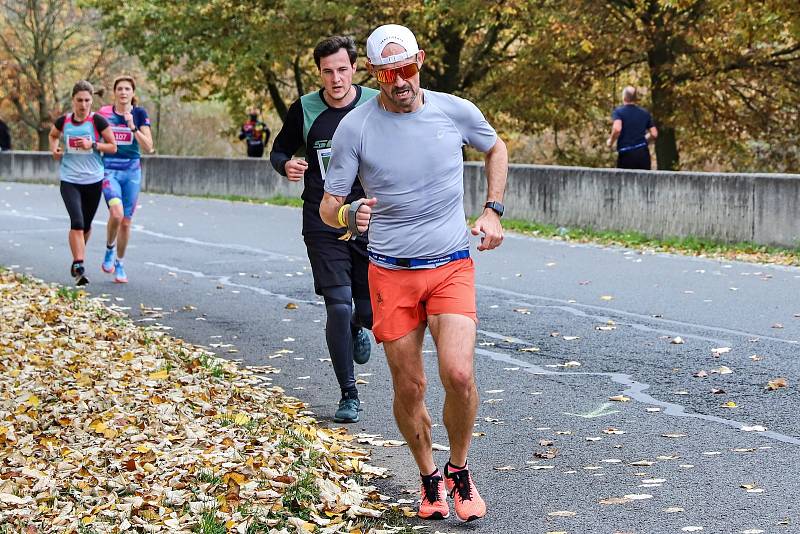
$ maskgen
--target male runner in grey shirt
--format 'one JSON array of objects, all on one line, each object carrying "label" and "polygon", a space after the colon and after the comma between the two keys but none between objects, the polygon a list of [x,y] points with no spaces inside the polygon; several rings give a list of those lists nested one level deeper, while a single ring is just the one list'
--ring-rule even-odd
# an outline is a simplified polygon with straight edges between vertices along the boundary
[{"label": "male runner in grey shirt", "polygon": [[[441,519],[450,515],[444,487],[454,500],[456,515],[465,522],[485,516],[486,509],[466,465],[478,402],[473,366],[477,316],[475,302],[474,265],[469,255],[468,233],[463,206],[463,169],[462,146],[468,144],[486,153],[489,203],[470,231],[475,235],[483,234],[478,251],[498,247],[503,239],[500,218],[507,174],[506,146],[473,103],[455,96],[419,89],[419,69],[425,57],[410,29],[388,24],[373,31],[367,42],[368,67],[381,87],[377,98],[350,112],[339,125],[332,140],[332,157],[327,174],[320,214],[324,222],[335,227],[347,227],[354,234],[370,230],[369,284],[374,316],[373,332],[378,342],[383,342],[394,383],[394,415],[419,467],[422,480],[419,517]],[[422,361],[422,342],[427,325],[435,341],[445,398],[443,418],[448,433],[451,455],[442,475],[434,462],[431,445],[431,420],[424,402],[426,380]],[[357,173],[368,198],[343,204]]]}]

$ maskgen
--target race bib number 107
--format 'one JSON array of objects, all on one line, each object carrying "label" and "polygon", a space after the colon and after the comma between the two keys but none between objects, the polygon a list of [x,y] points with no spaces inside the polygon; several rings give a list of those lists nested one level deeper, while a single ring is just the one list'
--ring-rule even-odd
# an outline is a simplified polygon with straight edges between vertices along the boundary
[{"label": "race bib number 107", "polygon": [[129,145],[133,144],[133,134],[131,130],[126,126],[112,126],[112,131],[117,145]]}]

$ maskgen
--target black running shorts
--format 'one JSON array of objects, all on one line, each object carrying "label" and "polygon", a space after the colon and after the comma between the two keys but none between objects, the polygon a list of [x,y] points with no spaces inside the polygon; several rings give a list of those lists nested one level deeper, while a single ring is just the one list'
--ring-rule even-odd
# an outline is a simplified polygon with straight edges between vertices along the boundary
[{"label": "black running shorts", "polygon": [[315,293],[322,296],[322,289],[337,286],[351,286],[354,299],[368,299],[370,295],[368,284],[368,272],[369,260],[367,250],[367,242],[361,238],[345,241],[338,239],[339,235],[330,232],[321,231],[304,234],[304,240],[312,269]]}]

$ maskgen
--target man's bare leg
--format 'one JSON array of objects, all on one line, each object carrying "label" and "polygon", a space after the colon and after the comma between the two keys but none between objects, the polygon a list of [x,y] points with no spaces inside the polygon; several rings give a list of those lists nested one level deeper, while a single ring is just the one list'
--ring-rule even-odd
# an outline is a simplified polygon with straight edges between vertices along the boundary
[{"label": "man's bare leg", "polygon": [[451,463],[456,466],[462,466],[466,464],[478,406],[478,393],[474,376],[474,349],[476,334],[476,324],[472,319],[464,315],[448,314],[428,316],[429,326],[437,348],[440,378],[445,392],[445,399],[443,411],[443,421],[448,433]]},{"label": "man's bare leg", "polygon": [[384,343],[384,348],[393,379],[394,393],[393,409],[398,428],[408,444],[421,473],[426,475],[432,473],[436,468],[432,453],[431,428],[431,419],[425,404],[426,378],[424,371],[422,355],[422,346],[426,324],[422,323],[416,329],[397,340]]}]

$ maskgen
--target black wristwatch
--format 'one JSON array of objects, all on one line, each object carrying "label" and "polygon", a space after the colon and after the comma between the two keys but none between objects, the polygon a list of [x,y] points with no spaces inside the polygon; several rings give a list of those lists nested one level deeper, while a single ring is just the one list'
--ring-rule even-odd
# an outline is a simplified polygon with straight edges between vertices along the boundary
[{"label": "black wristwatch", "polygon": [[130,129],[133,134],[134,132],[134,134],[138,131],[138,127],[134,126],[134,127]]},{"label": "black wristwatch", "polygon": [[98,150],[98,143],[95,141],[93,141],[92,144],[92,150]]},{"label": "black wristwatch", "polygon": [[484,208],[489,208],[496,212],[499,217],[502,217],[504,212],[504,206],[502,203],[495,201],[490,201],[485,204]]}]

